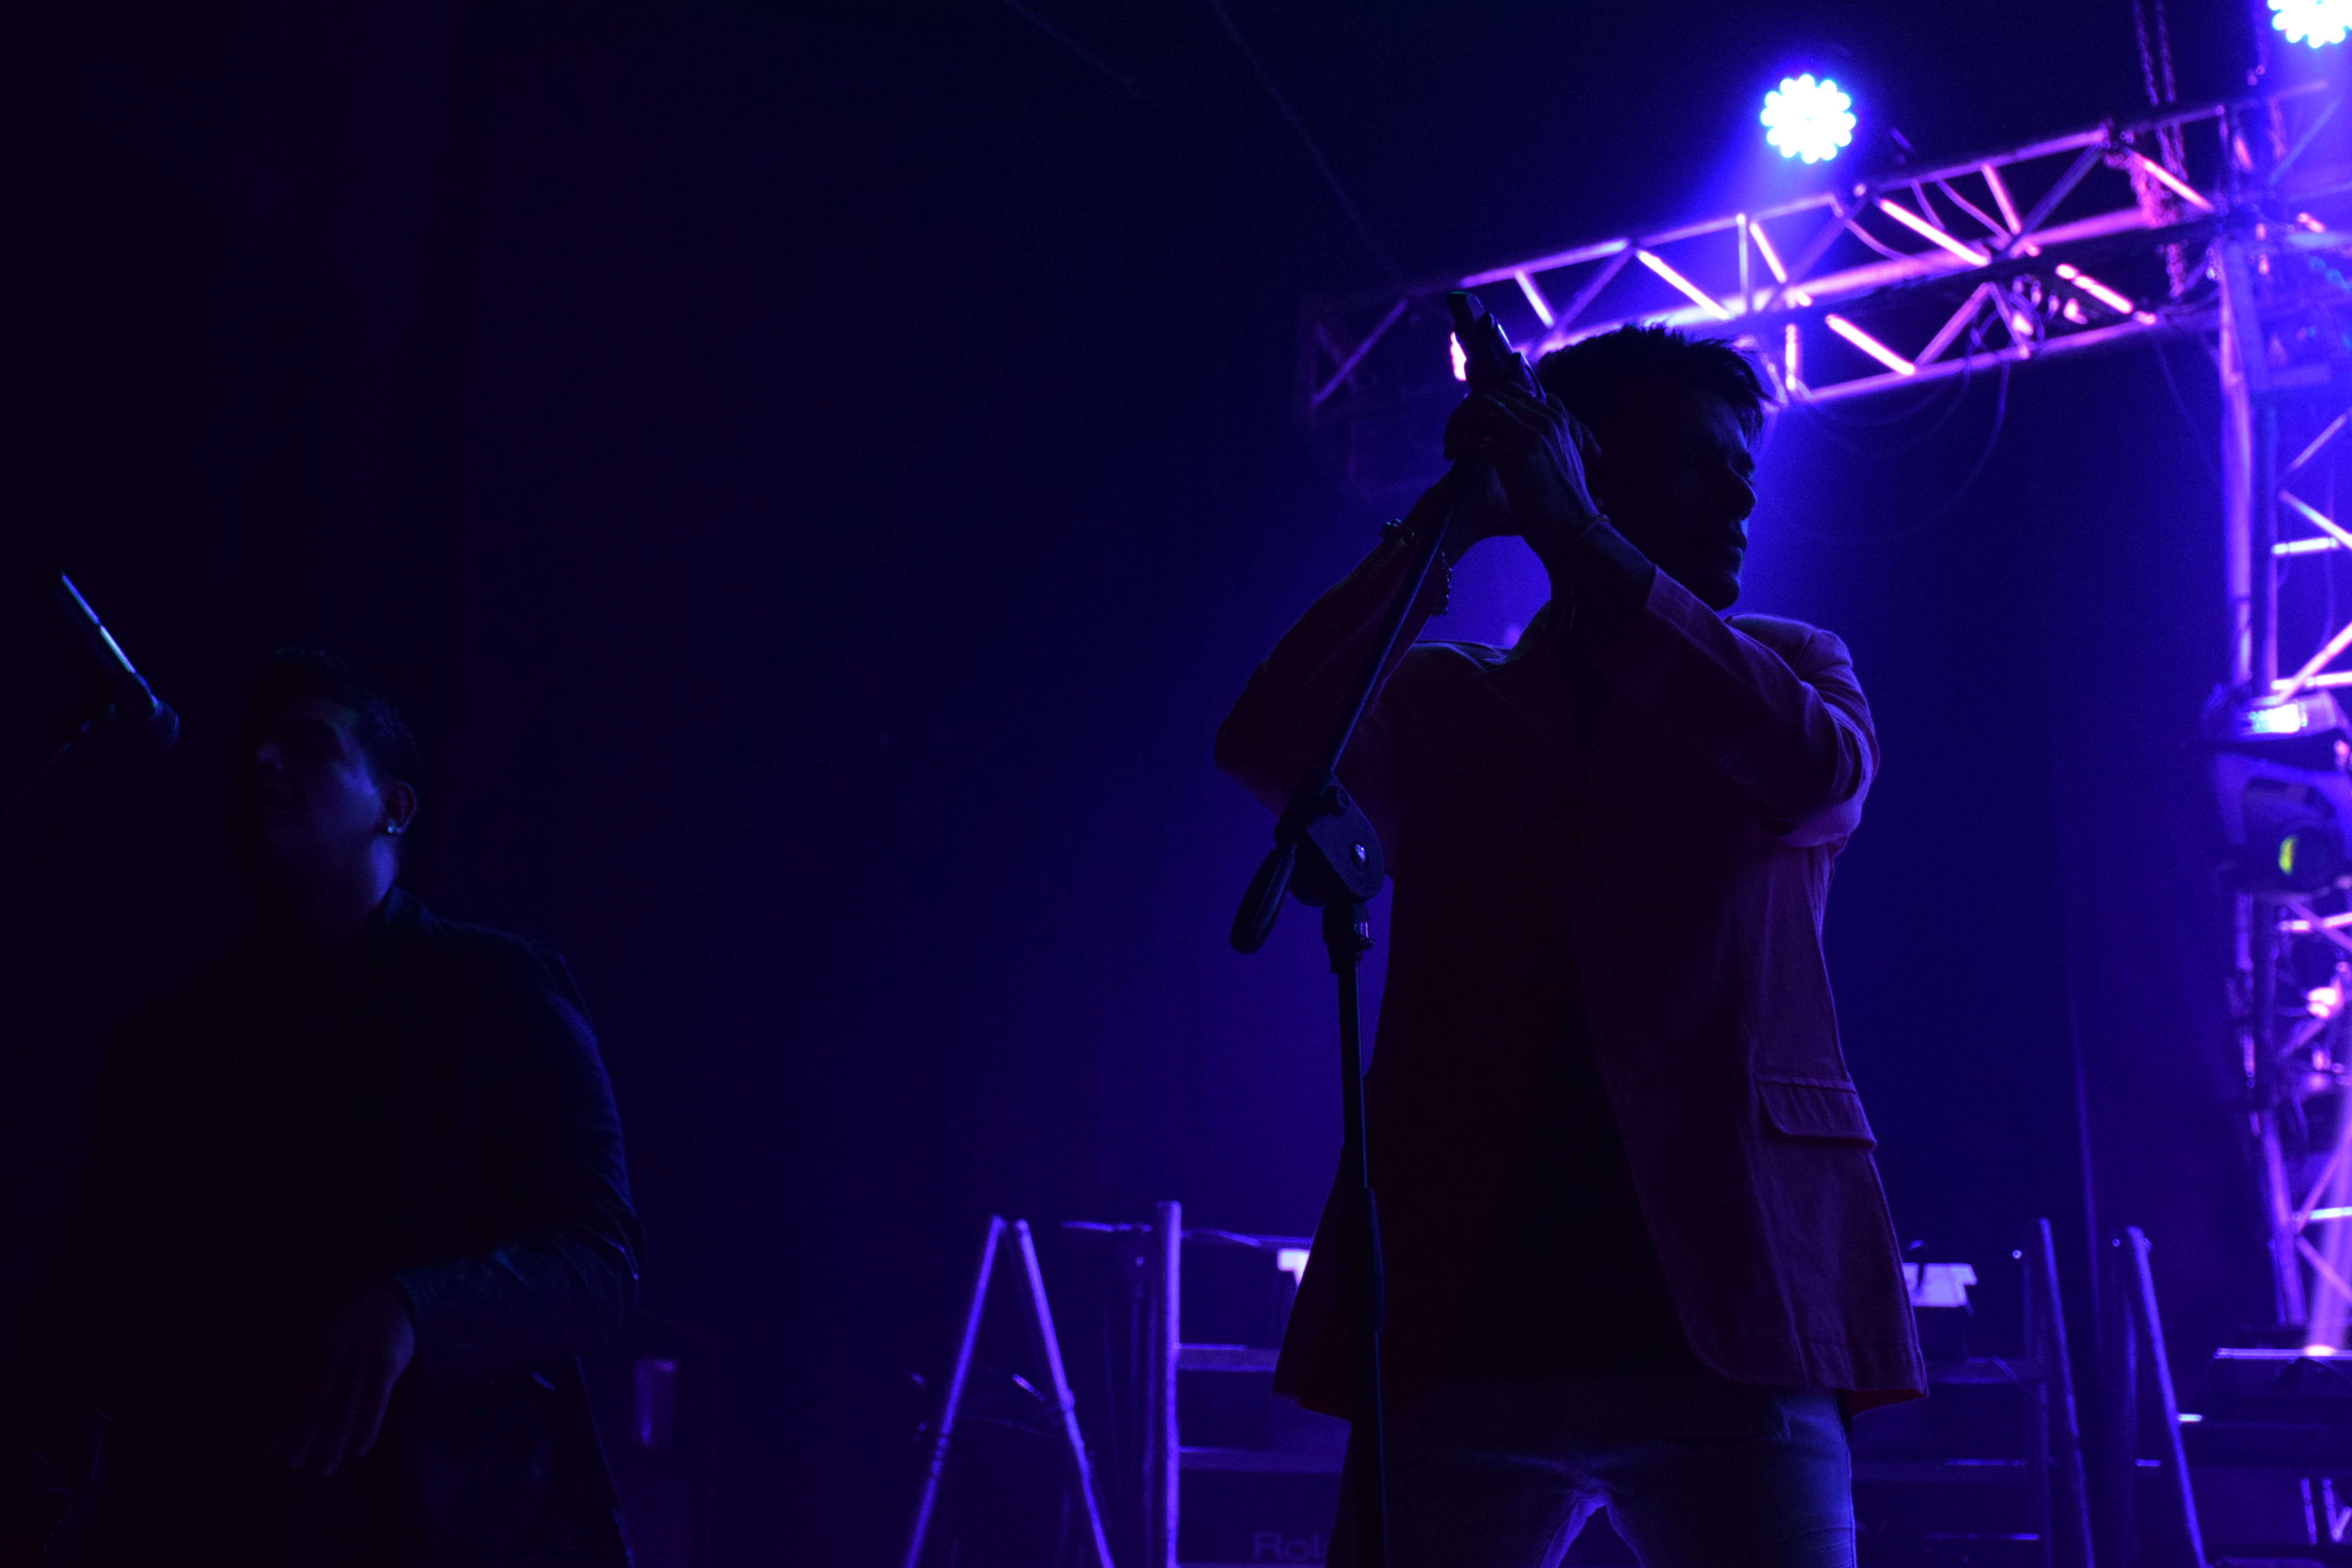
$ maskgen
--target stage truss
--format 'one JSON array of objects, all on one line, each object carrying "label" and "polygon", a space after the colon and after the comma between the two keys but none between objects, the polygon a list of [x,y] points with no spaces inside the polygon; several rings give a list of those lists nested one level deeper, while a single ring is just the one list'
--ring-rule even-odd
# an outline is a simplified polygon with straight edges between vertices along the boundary
[{"label": "stage truss", "polygon": [[[1520,344],[1539,353],[1635,321],[1714,332],[1752,348],[1790,405],[1854,399],[2151,338],[2186,339],[2208,346],[2221,392],[2229,701],[2262,707],[2352,684],[2352,593],[2336,594],[2332,563],[2352,546],[2352,520],[2339,521],[2336,466],[2352,452],[2352,122],[2336,126],[2342,96],[2316,83],[2051,139],[1654,233],[1622,235],[1408,289],[1311,303],[1302,318],[1301,395],[1308,421],[1335,438],[1349,479],[1368,492],[1393,494],[1436,470],[1435,433],[1460,390],[1451,378],[1445,290],[1474,288]],[[2336,888],[2315,895],[2237,895],[2231,991],[2233,1064],[2242,1075],[2247,1144],[2259,1175],[2276,1321],[2310,1342],[2346,1349],[2352,1316],[2352,900]]]}]

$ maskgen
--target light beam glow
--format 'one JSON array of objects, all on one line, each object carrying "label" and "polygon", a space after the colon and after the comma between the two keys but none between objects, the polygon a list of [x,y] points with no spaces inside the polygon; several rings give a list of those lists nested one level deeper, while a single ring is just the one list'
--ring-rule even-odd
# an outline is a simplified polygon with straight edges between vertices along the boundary
[{"label": "light beam glow", "polygon": [[2293,42],[2304,43],[2315,48],[2340,44],[2352,30],[2352,0],[2268,0],[2274,27]]},{"label": "light beam glow", "polygon": [[2055,269],[2056,276],[2119,313],[2127,316],[2134,314],[2136,308],[2131,300],[2068,263],[2060,263]]},{"label": "light beam glow", "polygon": [[1823,323],[1839,335],[1899,375],[1907,376],[1916,374],[1916,365],[1842,316],[1833,313],[1823,316]]},{"label": "light beam glow", "polygon": [[[1851,98],[1831,79],[1816,80],[1811,73],[1781,80],[1779,88],[1767,93],[1760,118],[1767,130],[1767,141],[1785,157],[1800,158],[1808,164],[1828,161],[1850,142],[1857,123]],[[2333,0],[2350,8],[2352,0]],[[2312,4],[2315,0],[2294,0],[2298,4]]]},{"label": "light beam glow", "polygon": [[1987,254],[1967,244],[1931,224],[1921,216],[1890,199],[1881,198],[1876,204],[1881,210],[1917,234],[1971,265],[1982,267],[1989,264],[1990,258]]},{"label": "light beam glow", "polygon": [[1694,303],[1717,319],[1727,321],[1733,319],[1732,313],[1705,290],[1650,250],[1636,249],[1636,258],[1660,278],[1681,292]]},{"label": "light beam glow", "polygon": [[[2152,178],[2170,188],[2184,200],[2202,211],[2210,213],[2216,210],[2213,203],[2164,166],[2135,152],[2128,154],[2130,161]],[[2352,18],[2352,0],[2335,0],[2348,18]],[[2349,23],[2341,21],[2336,24],[2339,37]]]}]

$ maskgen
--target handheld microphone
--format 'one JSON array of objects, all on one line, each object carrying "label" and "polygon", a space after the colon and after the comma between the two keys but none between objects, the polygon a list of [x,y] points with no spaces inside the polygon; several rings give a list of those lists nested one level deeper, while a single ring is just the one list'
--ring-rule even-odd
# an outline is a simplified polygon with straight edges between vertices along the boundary
[{"label": "handheld microphone", "polygon": [[109,700],[105,714],[91,721],[92,730],[101,725],[142,748],[158,752],[171,747],[177,739],[180,720],[174,710],[158,699],[69,577],[60,574],[52,590],[52,599],[101,668]]},{"label": "handheld microphone", "polygon": [[1448,308],[1454,322],[1454,337],[1463,352],[1465,381],[1472,391],[1501,384],[1508,384],[1540,399],[1543,394],[1526,359],[1511,343],[1495,318],[1484,310],[1475,295],[1456,289],[1448,295]]}]

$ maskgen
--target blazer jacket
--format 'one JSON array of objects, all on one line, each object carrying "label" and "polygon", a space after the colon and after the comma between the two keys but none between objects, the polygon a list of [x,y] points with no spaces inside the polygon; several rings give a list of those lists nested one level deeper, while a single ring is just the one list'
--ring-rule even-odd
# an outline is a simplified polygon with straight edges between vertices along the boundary
[{"label": "blazer jacket", "polygon": [[[1572,994],[1579,994],[1659,1259],[1693,1351],[1706,1366],[1741,1384],[1848,1390],[1857,1408],[1916,1395],[1926,1380],[1868,1123],[1842,1056],[1819,933],[1833,858],[1854,828],[1879,756],[1869,713],[1842,642],[1790,620],[1719,616],[1660,572],[1628,618],[1591,655],[1608,694],[1590,738],[1580,731],[1557,614],[1549,605],[1514,650],[1412,640],[1444,597],[1439,574],[1416,605],[1339,774],[1381,835],[1393,887],[1392,950],[1368,1082],[1368,1134],[1387,1266],[1384,1379],[1393,1408],[1407,1410],[1433,1383],[1504,1191],[1532,1092]],[[1411,559],[1406,544],[1388,539],[1293,626],[1250,681],[1216,738],[1219,765],[1276,811],[1319,745]],[[1339,1289],[1336,1208],[1328,1205],[1284,1344],[1276,1389],[1318,1410],[1346,1415],[1350,1381]]]}]

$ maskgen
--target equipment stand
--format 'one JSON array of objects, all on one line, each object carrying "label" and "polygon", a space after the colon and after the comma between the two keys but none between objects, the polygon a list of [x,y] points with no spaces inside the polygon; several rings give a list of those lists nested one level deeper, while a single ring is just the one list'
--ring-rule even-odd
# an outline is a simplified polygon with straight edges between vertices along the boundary
[{"label": "equipment stand", "polygon": [[1066,1486],[1083,1512],[1095,1568],[1113,1568],[1105,1526],[1094,1486],[1089,1458],[1076,1421],[1074,1395],[1068,1384],[1029,1226],[1025,1221],[1006,1222],[1002,1216],[991,1215],[958,1348],[931,1443],[925,1479],[915,1514],[902,1568],[919,1568],[959,1412],[975,1352],[995,1263],[1009,1231],[1023,1264],[1029,1310],[1027,1316],[1033,1347],[1045,1375],[1061,1429]]},{"label": "equipment stand", "polygon": [[[2149,1260],[2150,1243],[2136,1226],[2111,1239],[2111,1273],[2107,1292],[2106,1405],[2111,1422],[2107,1442],[2109,1536],[2105,1555],[2114,1563],[2158,1564],[2163,1568],[2208,1568],[2181,1432],[2180,1415],[2169,1368]],[[2157,1466],[2169,1472],[2178,1533],[2150,1539],[2144,1558],[2137,1514],[2141,1428],[2141,1357],[2146,1356],[2163,1433]]]},{"label": "equipment stand", "polygon": [[1182,1226],[1181,1203],[1159,1202],[1145,1258],[1146,1286],[1145,1423],[1143,1465],[1144,1550],[1136,1568],[1177,1568],[1181,1457],[1177,1400],[1181,1351],[1181,1334]]},{"label": "equipment stand", "polygon": [[2094,1568],[2095,1559],[2082,1447],[2082,1436],[2052,1226],[2046,1216],[2028,1226],[2022,1248],[2027,1357],[2034,1374],[2029,1388],[2037,1407],[2032,1464],[2038,1472],[2039,1529],[2045,1544],[2044,1561],[2063,1568]]},{"label": "equipment stand", "polygon": [[1383,1314],[1383,1272],[1365,1127],[1358,974],[1361,955],[1370,945],[1365,904],[1378,893],[1385,878],[1384,858],[1373,826],[1337,782],[1336,772],[1454,520],[1451,505],[1443,522],[1418,542],[1411,568],[1386,614],[1323,752],[1303,775],[1275,827],[1276,846],[1262,864],[1236,915],[1231,941],[1241,952],[1255,952],[1271,932],[1285,890],[1322,911],[1322,931],[1339,987],[1343,1131],[1339,1268],[1352,1369],[1350,1476],[1356,1510],[1357,1560],[1363,1568],[1387,1568],[1385,1437],[1379,1342]]}]

